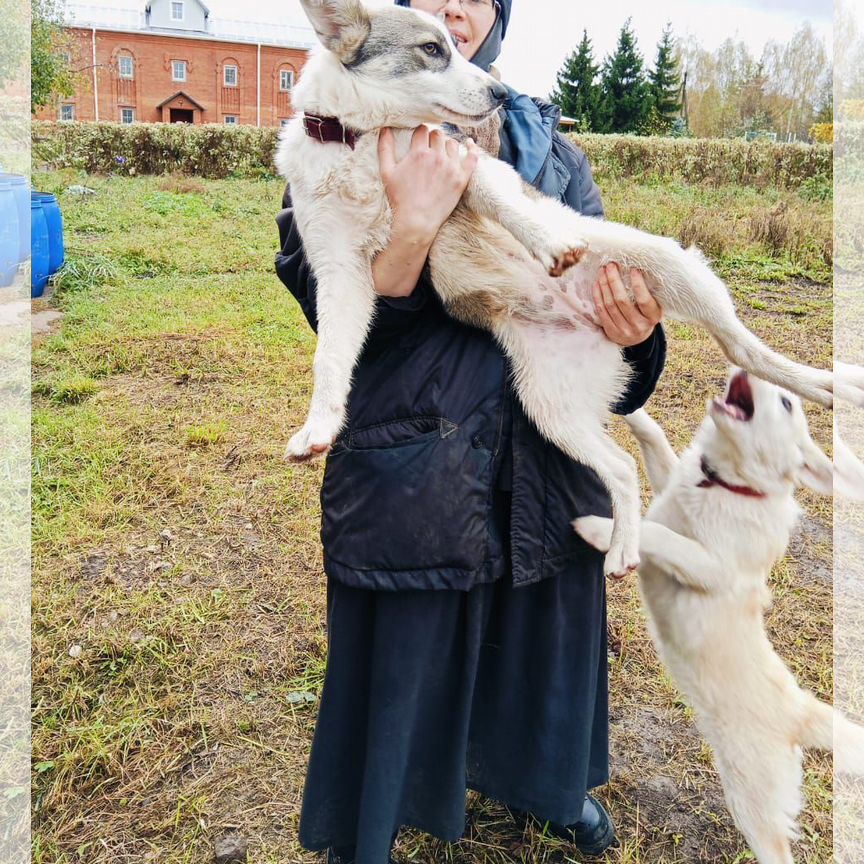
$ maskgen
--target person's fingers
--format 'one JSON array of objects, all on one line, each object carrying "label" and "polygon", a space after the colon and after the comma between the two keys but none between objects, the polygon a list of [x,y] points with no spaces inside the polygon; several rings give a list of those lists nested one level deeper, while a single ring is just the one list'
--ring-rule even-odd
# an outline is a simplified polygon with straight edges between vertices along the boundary
[{"label": "person's fingers", "polygon": [[477,144],[471,139],[467,139],[466,144],[467,153],[462,163],[463,169],[469,178],[473,173],[479,160],[481,151]]},{"label": "person's fingers", "polygon": [[605,267],[601,267],[598,275],[601,291],[602,302],[607,312],[612,319],[621,326],[626,327],[627,323],[617,306],[613,288],[608,272]]},{"label": "person's fingers", "polygon": [[459,143],[451,137],[447,136],[445,140],[445,148],[447,156],[452,159],[455,159],[459,157],[460,147]]},{"label": "person's fingers", "polygon": [[661,320],[663,315],[662,308],[654,296],[650,293],[641,270],[632,267],[630,271],[630,286],[633,293],[636,305],[643,316],[656,325]]},{"label": "person's fingers", "polygon": [[607,303],[604,294],[603,283],[606,276],[601,276],[593,287],[592,291],[595,307],[600,325],[608,337],[613,341],[624,338],[624,332],[628,326],[626,322],[621,317],[613,300]]},{"label": "person's fingers", "polygon": [[413,133],[410,146],[412,150],[423,149],[429,147],[429,139],[430,131],[428,126],[422,124],[416,128]]},{"label": "person's fingers", "polygon": [[390,127],[383,127],[379,133],[378,146],[378,154],[381,176],[385,177],[389,175],[395,167],[396,163],[395,137]]},{"label": "person's fingers", "polygon": [[429,145],[430,149],[439,151],[442,155],[446,154],[446,144],[448,136],[440,129],[432,129],[429,134]]},{"label": "person's fingers", "polygon": [[621,274],[619,266],[614,262],[610,262],[605,269],[606,274],[612,298],[622,318],[632,326],[638,326],[641,322],[641,314],[635,306],[628,293]]}]

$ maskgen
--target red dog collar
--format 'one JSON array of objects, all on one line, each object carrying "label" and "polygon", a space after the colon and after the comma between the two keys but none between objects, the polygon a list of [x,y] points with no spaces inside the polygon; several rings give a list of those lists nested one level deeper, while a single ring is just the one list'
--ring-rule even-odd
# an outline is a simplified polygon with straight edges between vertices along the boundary
[{"label": "red dog collar", "polygon": [[730,484],[723,480],[707,463],[707,459],[703,456],[700,465],[703,474],[705,478],[698,484],[697,488],[710,488],[716,486],[721,487],[731,492],[749,497],[762,498],[766,497],[765,493],[755,490],[750,487]]},{"label": "red dog collar", "polygon": [[356,140],[360,133],[345,127],[341,123],[336,117],[327,117],[311,114],[304,114],[304,127],[307,135],[323,143],[333,142],[345,144],[353,150],[355,146]]}]

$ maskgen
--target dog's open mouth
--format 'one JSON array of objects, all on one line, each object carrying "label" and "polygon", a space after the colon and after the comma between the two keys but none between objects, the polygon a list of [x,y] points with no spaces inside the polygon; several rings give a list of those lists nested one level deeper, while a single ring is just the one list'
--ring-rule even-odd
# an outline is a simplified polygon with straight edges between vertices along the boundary
[{"label": "dog's open mouth", "polygon": [[750,421],[753,417],[755,408],[753,394],[747,372],[741,371],[734,375],[729,384],[725,400],[721,402],[718,398],[714,400],[716,408],[735,420]]}]

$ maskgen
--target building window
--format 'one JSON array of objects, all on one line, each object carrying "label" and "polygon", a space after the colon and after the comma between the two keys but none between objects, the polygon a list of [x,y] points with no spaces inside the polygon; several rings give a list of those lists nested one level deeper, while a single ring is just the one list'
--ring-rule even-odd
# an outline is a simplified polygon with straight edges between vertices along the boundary
[{"label": "building window", "polygon": [[224,115],[224,123],[228,125],[236,125],[238,119],[236,115]]},{"label": "building window", "polygon": [[185,82],[187,79],[187,68],[186,61],[180,60],[172,60],[172,80],[176,82]]},{"label": "building window", "polygon": [[294,74],[293,70],[283,69],[280,72],[280,91],[288,91],[292,90],[294,82]]},{"label": "building window", "polygon": [[238,79],[238,67],[235,65],[225,65],[223,71],[224,86],[229,87],[236,87]]},{"label": "building window", "polygon": [[131,79],[134,77],[134,72],[133,57],[126,55],[122,55],[118,57],[118,69],[120,78]]},{"label": "building window", "polygon": [[176,21],[184,21],[184,3],[180,0],[174,0],[171,4],[171,20]]},{"label": "building window", "polygon": [[121,108],[121,123],[126,124],[132,124],[134,121],[134,108]]},{"label": "building window", "polygon": [[62,104],[60,107],[60,121],[70,122],[75,120],[75,108],[74,104]]}]

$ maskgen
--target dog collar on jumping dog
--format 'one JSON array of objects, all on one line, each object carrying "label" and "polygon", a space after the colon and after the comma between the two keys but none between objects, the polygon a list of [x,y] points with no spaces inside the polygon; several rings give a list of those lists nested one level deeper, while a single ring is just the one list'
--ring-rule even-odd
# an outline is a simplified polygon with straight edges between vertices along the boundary
[{"label": "dog collar on jumping dog", "polygon": [[327,117],[311,114],[304,114],[304,127],[307,135],[323,143],[333,142],[345,144],[353,150],[355,146],[356,140],[360,133],[354,130],[344,127],[336,117]]},{"label": "dog collar on jumping dog", "polygon": [[710,488],[716,486],[721,487],[731,492],[749,497],[762,498],[766,497],[764,493],[753,489],[749,487],[730,484],[723,480],[719,476],[709,465],[705,456],[703,456],[700,463],[700,466],[705,478],[698,484],[697,488]]}]

